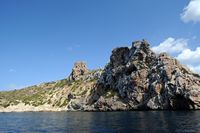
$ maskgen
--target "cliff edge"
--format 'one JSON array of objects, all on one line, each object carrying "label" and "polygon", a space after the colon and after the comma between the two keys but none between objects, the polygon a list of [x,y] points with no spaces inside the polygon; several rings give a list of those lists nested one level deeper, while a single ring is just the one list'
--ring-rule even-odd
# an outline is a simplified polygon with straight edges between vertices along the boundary
[{"label": "cliff edge", "polygon": [[104,69],[94,70],[89,70],[85,62],[76,62],[73,68],[72,72],[68,78],[54,82],[46,83],[14,91],[4,92],[0,92],[0,112],[25,111],[82,111],[95,111],[138,110],[168,110],[191,109],[200,109],[200,76],[194,73],[184,66],[179,63],[179,61],[171,57],[166,53],[156,54],[152,51],[148,42],[144,40],[133,42],[131,47],[120,47],[113,50],[110,58],[110,62],[106,65]]},{"label": "cliff edge", "polygon": [[[175,59],[164,53],[157,55],[150,49],[150,45],[145,41],[137,41],[132,43],[132,48],[122,47],[114,49],[110,58],[110,62],[108,64],[105,68],[91,96],[88,100],[90,105],[94,105],[94,108],[98,110],[133,110],[137,109],[141,110],[156,109],[175,109],[173,110],[181,109],[200,109],[200,76],[197,74],[195,74],[186,67],[180,64],[178,60]],[[114,95],[109,100],[104,98],[103,95],[111,91]]]}]

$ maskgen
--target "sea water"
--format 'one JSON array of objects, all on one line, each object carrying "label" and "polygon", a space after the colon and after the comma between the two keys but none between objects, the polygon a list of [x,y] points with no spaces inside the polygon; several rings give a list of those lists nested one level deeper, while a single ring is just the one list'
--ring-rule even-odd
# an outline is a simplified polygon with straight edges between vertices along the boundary
[{"label": "sea water", "polygon": [[134,132],[139,133],[151,133],[155,132],[164,133],[171,133],[175,132],[180,133],[200,133],[200,111],[135,111],[131,112],[36,112],[14,113],[0,113],[0,133],[126,133],[124,132],[130,133]]}]

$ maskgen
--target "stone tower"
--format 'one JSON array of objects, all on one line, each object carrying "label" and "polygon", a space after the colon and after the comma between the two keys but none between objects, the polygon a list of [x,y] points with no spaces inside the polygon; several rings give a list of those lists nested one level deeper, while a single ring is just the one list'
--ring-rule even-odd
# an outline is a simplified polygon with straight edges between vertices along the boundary
[{"label": "stone tower", "polygon": [[88,73],[89,71],[85,62],[79,61],[80,62],[76,62],[74,65],[73,70],[72,68],[72,73],[70,74],[69,79],[75,81],[81,79],[84,75]]}]

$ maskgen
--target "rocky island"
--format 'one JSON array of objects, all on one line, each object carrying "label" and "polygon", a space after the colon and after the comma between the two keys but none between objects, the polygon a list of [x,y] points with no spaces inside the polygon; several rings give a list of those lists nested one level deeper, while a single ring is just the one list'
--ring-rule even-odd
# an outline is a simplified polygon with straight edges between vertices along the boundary
[{"label": "rocky island", "polygon": [[85,62],[76,62],[70,75],[65,79],[53,82],[45,83],[17,90],[0,92],[0,112],[13,112],[36,111],[120,111],[143,110],[172,110],[187,109],[189,110],[200,109],[200,76],[194,73],[185,66],[180,64],[178,60],[171,57],[166,53],[162,53],[158,55],[151,50],[149,43],[143,40],[144,41],[139,41],[133,42],[131,47],[120,47],[113,50],[110,58],[110,62],[106,65],[104,69],[93,70],[89,70]]}]

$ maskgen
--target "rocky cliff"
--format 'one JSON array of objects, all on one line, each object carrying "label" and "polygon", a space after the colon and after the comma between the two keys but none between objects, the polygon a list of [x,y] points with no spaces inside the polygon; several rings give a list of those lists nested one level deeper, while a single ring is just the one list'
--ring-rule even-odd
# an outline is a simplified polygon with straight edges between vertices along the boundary
[{"label": "rocky cliff", "polygon": [[[184,66],[179,63],[179,61],[164,53],[157,55],[151,50],[147,41],[139,41],[133,42],[131,47],[122,47],[114,49],[110,58],[110,61],[103,70],[89,70],[84,62],[76,62],[73,68],[72,72],[68,78],[60,81],[48,83],[15,91],[7,92],[0,92],[0,111],[8,112],[11,111],[16,111],[16,107],[19,111],[58,111],[62,110],[75,111],[79,110],[86,111],[105,111],[128,110],[142,110],[157,109],[161,110],[168,109],[172,110],[183,109],[200,109],[200,76],[194,73]],[[22,108],[29,108],[26,110],[20,110]]]},{"label": "rocky cliff", "polygon": [[[113,49],[110,61],[103,71],[103,73],[98,81],[97,86],[94,90],[90,98],[88,98],[88,103],[95,106],[93,107],[98,110],[133,110],[137,109],[141,110],[152,109],[200,109],[200,76],[197,74],[195,74],[186,67],[180,64],[178,60],[175,59],[164,53],[157,55],[150,49],[148,42],[144,41],[138,41],[132,43],[132,48],[124,47]],[[116,94],[108,99],[104,99],[103,95],[109,92]]]}]

